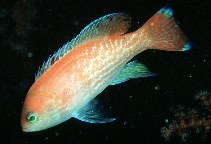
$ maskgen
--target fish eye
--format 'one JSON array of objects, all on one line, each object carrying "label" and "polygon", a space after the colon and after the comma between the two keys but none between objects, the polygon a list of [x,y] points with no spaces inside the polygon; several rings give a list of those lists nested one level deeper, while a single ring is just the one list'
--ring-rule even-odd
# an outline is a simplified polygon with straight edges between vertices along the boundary
[{"label": "fish eye", "polygon": [[37,120],[38,116],[38,114],[34,112],[29,112],[26,117],[27,122],[33,123]]}]

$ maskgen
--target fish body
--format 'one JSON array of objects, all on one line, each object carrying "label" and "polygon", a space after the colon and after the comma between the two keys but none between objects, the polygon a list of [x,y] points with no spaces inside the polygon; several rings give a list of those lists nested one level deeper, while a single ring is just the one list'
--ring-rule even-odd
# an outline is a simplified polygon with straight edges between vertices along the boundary
[{"label": "fish body", "polygon": [[73,117],[85,122],[94,123],[105,123],[115,120],[115,118],[105,118],[97,109],[96,103],[94,99],[97,95],[103,91],[107,86],[121,83],[133,78],[153,76],[144,65],[136,61],[129,62],[134,56],[147,49],[157,49],[171,51],[182,51],[190,49],[190,45],[187,41],[186,37],[176,24],[173,18],[173,11],[169,8],[162,8],[141,27],[141,28],[134,32],[126,33],[130,26],[131,20],[129,16],[122,13],[116,13],[104,16],[96,20],[83,29],[79,35],[70,42],[66,44],[61,48],[45,62],[36,75],[36,80],[28,92],[24,104],[21,117],[21,124],[24,132],[30,132],[43,130],[63,122]]}]

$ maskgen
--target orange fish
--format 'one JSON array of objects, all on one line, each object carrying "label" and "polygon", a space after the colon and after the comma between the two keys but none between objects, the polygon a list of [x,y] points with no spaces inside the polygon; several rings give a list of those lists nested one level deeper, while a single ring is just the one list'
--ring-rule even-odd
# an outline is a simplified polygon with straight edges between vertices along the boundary
[{"label": "orange fish", "polygon": [[131,25],[131,18],[127,15],[123,13],[115,13],[104,16],[92,22],[87,26],[73,39],[62,47],[45,62],[43,64],[36,75],[35,81],[28,92],[23,106],[21,118],[21,124],[23,132],[30,132],[43,130],[59,124],[73,117],[82,121],[92,123],[106,123],[115,120],[115,118],[109,117],[105,117],[98,109],[95,99],[96,96],[104,90],[107,86],[121,83],[133,78],[153,76],[145,66],[137,61],[129,62],[134,56],[148,49],[156,49],[170,51],[184,51],[190,49],[190,43],[188,42],[186,37],[176,24],[173,17],[173,13],[171,9],[167,7],[160,10],[154,15],[140,28],[133,32],[127,33],[127,32]]}]

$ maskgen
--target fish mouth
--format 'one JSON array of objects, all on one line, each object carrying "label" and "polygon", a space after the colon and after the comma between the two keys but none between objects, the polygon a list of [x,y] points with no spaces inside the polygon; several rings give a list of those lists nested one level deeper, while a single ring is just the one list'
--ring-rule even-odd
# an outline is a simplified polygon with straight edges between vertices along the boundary
[{"label": "fish mouth", "polygon": [[25,132],[33,132],[33,129],[23,128],[22,127],[22,131]]},{"label": "fish mouth", "polygon": [[22,128],[22,131],[25,132],[32,132],[41,131],[41,129],[35,129],[30,127],[28,128]]},{"label": "fish mouth", "polygon": [[31,132],[40,131],[38,129],[31,127],[22,127],[22,131],[25,132]]},{"label": "fish mouth", "polygon": [[36,125],[31,126],[27,126],[25,125],[23,126],[22,127],[22,131],[25,132],[31,132],[40,131],[39,127],[38,129]]}]

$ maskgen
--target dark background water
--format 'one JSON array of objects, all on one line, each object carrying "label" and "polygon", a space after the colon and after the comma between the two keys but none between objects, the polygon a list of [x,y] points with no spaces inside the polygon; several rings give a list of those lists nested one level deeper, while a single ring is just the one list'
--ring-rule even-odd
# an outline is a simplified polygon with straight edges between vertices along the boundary
[{"label": "dark background water", "polygon": [[[180,105],[197,109],[201,108],[194,101],[194,96],[201,90],[206,90],[211,91],[211,71],[210,29],[211,20],[209,10],[209,0],[177,0],[173,1],[167,0],[154,1],[150,0],[99,0],[91,1],[79,0],[75,1],[69,0],[27,0],[7,1],[1,0],[0,3],[0,55],[1,62],[0,73],[0,110],[1,114],[0,119],[0,143],[4,144],[11,143],[18,143],[41,144],[45,143],[78,144],[119,144],[130,143],[134,144],[139,143],[147,144],[151,143],[155,144],[160,143],[181,143],[180,137],[173,136],[170,142],[166,142],[161,136],[160,130],[165,124],[166,119],[170,122],[175,118],[169,110],[173,107]],[[72,119],[52,128],[40,132],[32,133],[23,133],[20,126],[20,116],[23,103],[26,93],[34,81],[34,75],[38,68],[46,58],[64,44],[75,36],[88,24],[95,19],[107,14],[117,12],[126,12],[133,18],[133,25],[132,30],[136,29],[149,19],[154,13],[164,6],[171,6],[175,14],[175,18],[192,43],[192,50],[184,52],[170,52],[149,50],[142,53],[134,58],[142,62],[153,72],[158,76],[148,78],[134,79],[116,86],[110,86],[99,95],[102,100],[102,104],[108,103],[112,108],[113,114],[119,118],[111,123],[101,125],[84,123],[74,119]],[[190,133],[187,143],[211,143],[211,138],[210,132],[204,140],[201,134]]]}]

